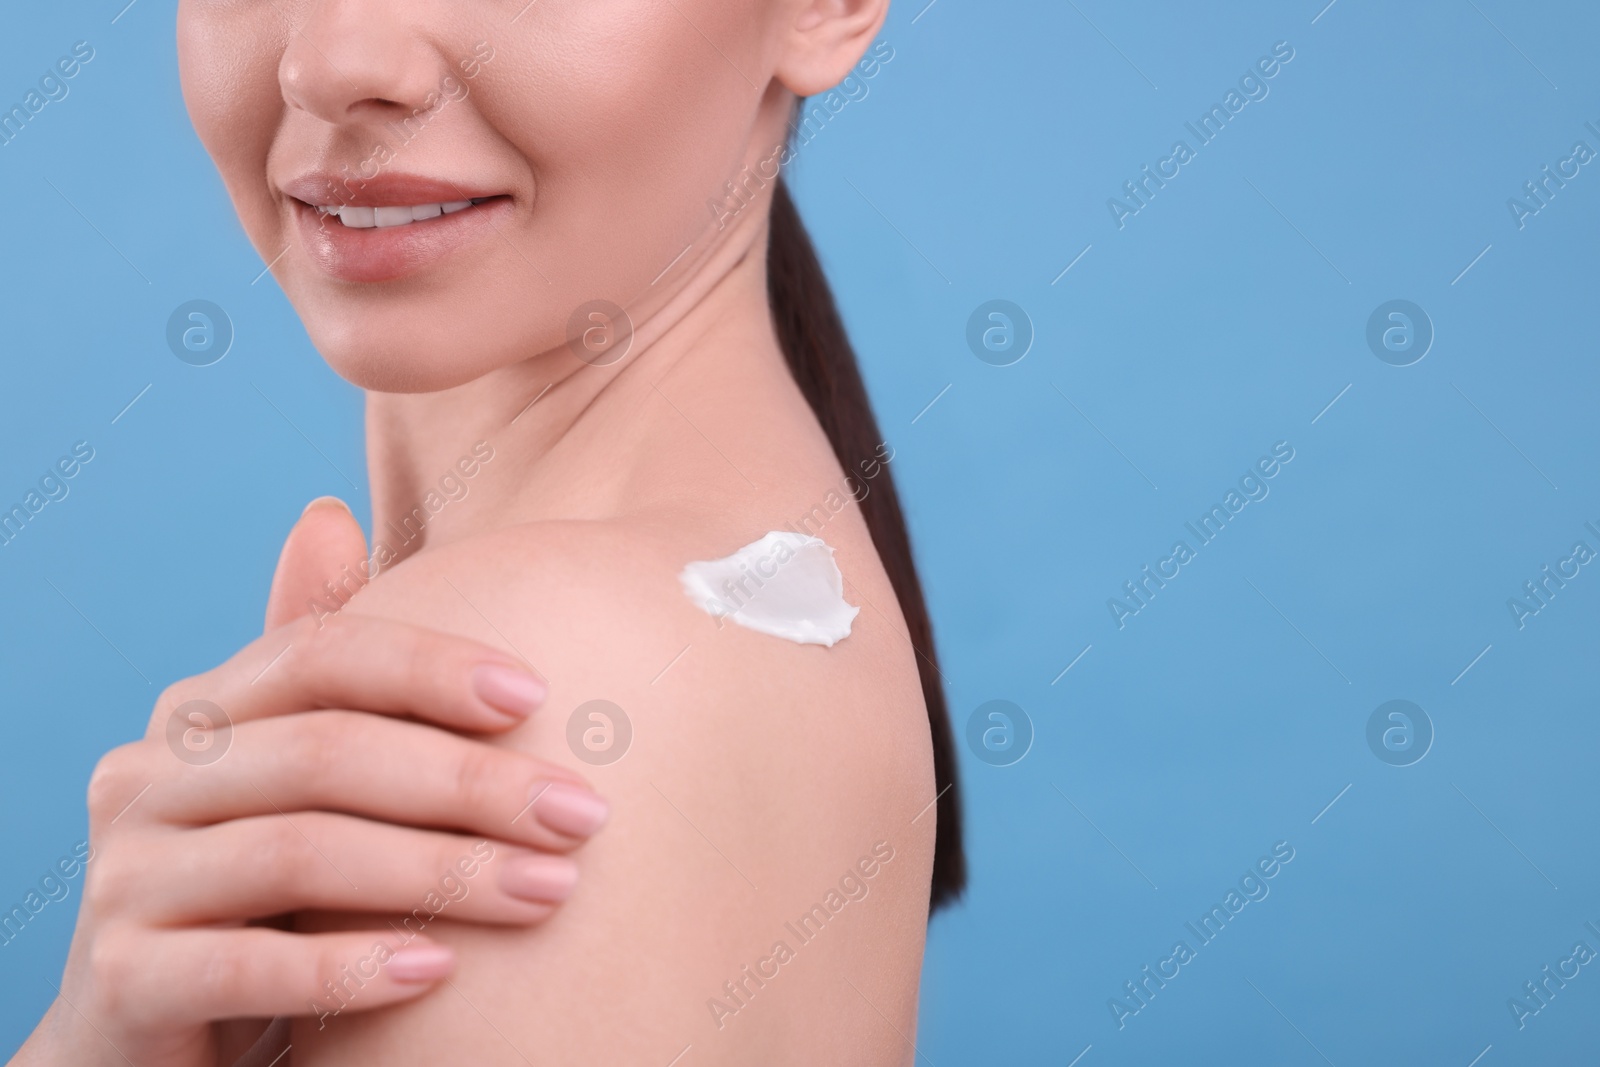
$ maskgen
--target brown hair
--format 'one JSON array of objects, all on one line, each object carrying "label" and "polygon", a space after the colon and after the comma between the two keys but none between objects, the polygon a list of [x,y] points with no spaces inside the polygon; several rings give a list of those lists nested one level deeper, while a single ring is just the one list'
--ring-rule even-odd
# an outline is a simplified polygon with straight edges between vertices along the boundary
[{"label": "brown hair", "polygon": [[[879,432],[852,348],[814,248],[782,179],[774,187],[767,258],[768,295],[775,327],[788,367],[825,433],[840,464],[852,474],[862,460],[876,456],[884,440]],[[890,473],[885,466],[876,476],[871,490],[860,502],[866,524],[898,599],[915,653],[931,729],[937,805],[937,822],[930,905],[932,911],[959,898],[967,880],[952,730],[933,646],[931,623],[915,566],[907,529]]]}]

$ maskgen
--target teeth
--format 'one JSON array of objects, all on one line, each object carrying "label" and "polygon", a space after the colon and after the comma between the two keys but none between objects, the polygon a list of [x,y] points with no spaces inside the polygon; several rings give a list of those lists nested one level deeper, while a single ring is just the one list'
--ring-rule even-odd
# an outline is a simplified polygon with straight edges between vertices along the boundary
[{"label": "teeth", "polygon": [[352,207],[348,206],[339,209],[339,216],[344,225],[351,228],[371,228],[376,225],[375,214],[375,209],[371,207]]},{"label": "teeth", "polygon": [[374,211],[376,227],[388,227],[408,224],[413,221],[412,213],[409,207],[376,207]]},{"label": "teeth", "polygon": [[483,202],[487,197],[467,200],[409,206],[364,207],[350,206],[319,206],[315,209],[322,215],[338,218],[347,228],[385,228],[405,225],[459,212]]}]

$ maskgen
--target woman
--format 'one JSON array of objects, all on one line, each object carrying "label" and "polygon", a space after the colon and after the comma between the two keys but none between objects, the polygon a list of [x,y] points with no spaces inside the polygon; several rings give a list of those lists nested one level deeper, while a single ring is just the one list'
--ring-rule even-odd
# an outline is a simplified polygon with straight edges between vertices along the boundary
[{"label": "woman", "polygon": [[[219,668],[173,686],[158,702],[145,740],[108,754],[90,782],[92,860],[60,997],[15,1063],[230,1064],[248,1045],[278,1055],[265,1019],[294,1017],[287,1063],[909,1063],[927,910],[960,892],[963,876],[949,732],[923,604],[879,435],[819,267],[777,173],[796,100],[828,89],[865,61],[888,0],[536,0],[183,0],[179,17],[181,76],[190,113],[248,231],[331,366],[367,391],[374,544],[337,502],[315,501],[289,535],[270,594],[266,634]],[[810,616],[763,594],[767,580],[808,600]]]}]

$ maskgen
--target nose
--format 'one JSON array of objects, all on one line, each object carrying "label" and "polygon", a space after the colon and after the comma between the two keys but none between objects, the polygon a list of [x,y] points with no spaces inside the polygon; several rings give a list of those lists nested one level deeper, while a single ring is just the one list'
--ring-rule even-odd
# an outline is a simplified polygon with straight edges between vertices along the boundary
[{"label": "nose", "polygon": [[438,50],[395,12],[398,6],[384,0],[317,0],[302,24],[292,28],[279,68],[281,91],[286,102],[332,124],[387,120],[425,108],[429,94],[437,89],[448,69]]}]

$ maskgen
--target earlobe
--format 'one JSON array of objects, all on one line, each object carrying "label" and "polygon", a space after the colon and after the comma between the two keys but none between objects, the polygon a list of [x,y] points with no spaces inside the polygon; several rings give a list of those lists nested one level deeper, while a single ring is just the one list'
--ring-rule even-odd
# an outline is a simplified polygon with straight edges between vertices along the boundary
[{"label": "earlobe", "polygon": [[788,36],[786,52],[775,73],[778,80],[796,96],[808,97],[832,88],[845,78],[865,53],[887,16],[888,0],[800,0]]}]

